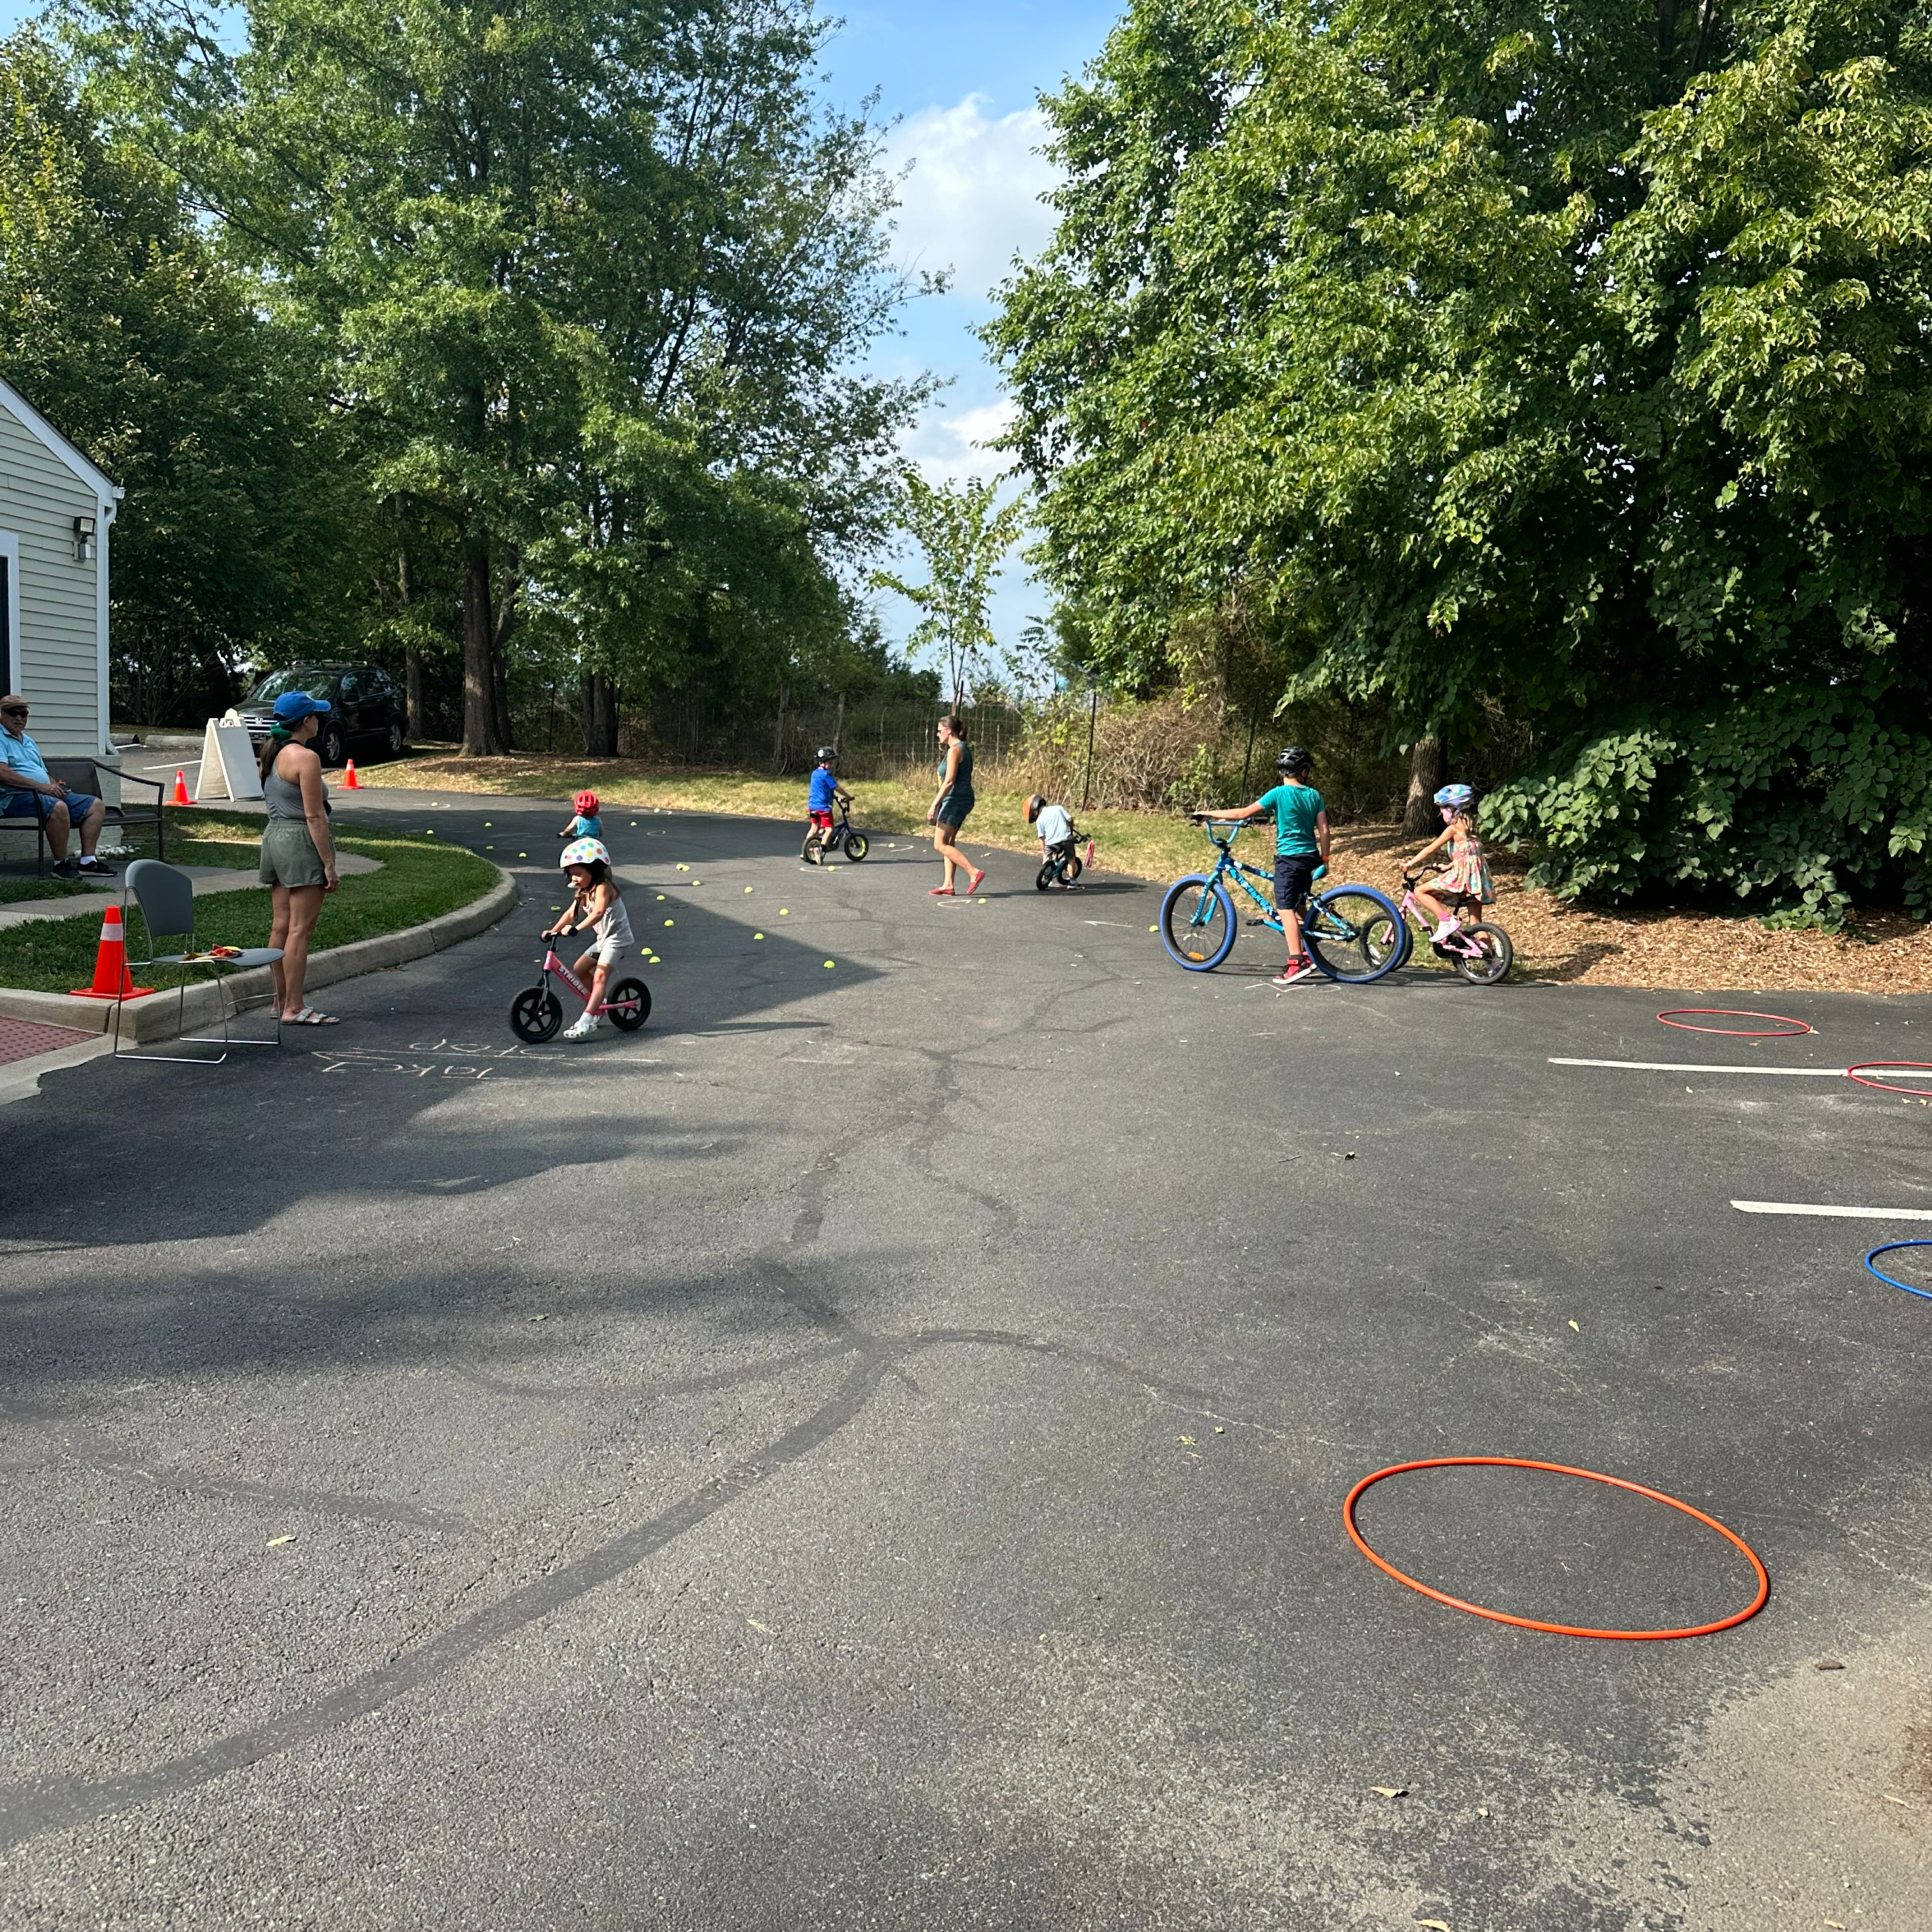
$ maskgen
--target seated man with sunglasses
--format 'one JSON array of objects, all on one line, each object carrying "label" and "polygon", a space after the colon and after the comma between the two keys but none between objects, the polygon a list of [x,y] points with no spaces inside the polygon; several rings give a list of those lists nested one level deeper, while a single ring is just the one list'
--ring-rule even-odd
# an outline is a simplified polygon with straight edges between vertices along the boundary
[{"label": "seated man with sunglasses", "polygon": [[[44,757],[25,728],[30,708],[18,694],[0,696],[0,818],[11,819],[40,816],[55,862],[54,874],[62,878],[112,877],[112,869],[95,856],[95,848],[105,818],[105,802],[93,795],[72,791],[64,782],[50,778]],[[68,858],[69,832],[77,824],[82,854],[78,865]]]}]

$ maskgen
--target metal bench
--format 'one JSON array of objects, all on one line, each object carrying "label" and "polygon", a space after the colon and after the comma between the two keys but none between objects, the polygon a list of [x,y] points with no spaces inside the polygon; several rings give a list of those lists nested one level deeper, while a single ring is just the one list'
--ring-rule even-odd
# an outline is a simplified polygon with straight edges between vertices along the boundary
[{"label": "metal bench", "polygon": [[[122,804],[108,806],[105,823],[124,829],[152,824],[156,830],[157,856],[164,860],[164,783],[134,777],[89,757],[56,757],[46,760],[49,776],[78,791],[103,796],[102,773],[106,772],[118,778],[124,795]],[[37,812],[26,816],[0,819],[0,832],[32,832],[35,839],[35,877],[44,876],[49,850],[42,817]],[[148,788],[154,794],[152,803],[130,807],[124,800],[125,788],[131,785]]]}]

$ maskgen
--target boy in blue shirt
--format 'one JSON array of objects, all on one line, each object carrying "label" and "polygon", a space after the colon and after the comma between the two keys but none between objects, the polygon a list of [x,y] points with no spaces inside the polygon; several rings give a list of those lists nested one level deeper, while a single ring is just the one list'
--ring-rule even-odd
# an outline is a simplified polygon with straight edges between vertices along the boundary
[{"label": "boy in blue shirt", "polygon": [[600,802],[596,793],[586,790],[575,795],[573,802],[574,815],[559,836],[568,840],[602,838]]},{"label": "boy in blue shirt", "polygon": [[1277,824],[1274,898],[1280,914],[1288,955],[1284,971],[1271,982],[1278,987],[1291,985],[1316,971],[1313,962],[1302,950],[1300,914],[1318,866],[1326,865],[1330,850],[1330,831],[1321,794],[1307,782],[1313,763],[1311,754],[1299,745],[1285,748],[1275,762],[1283,781],[1250,806],[1195,814],[1197,820],[1242,821],[1272,811]]},{"label": "boy in blue shirt", "polygon": [[817,753],[817,765],[811,777],[808,802],[809,826],[802,856],[808,863],[821,863],[824,838],[832,827],[833,803],[840,800],[849,807],[854,795],[838,784],[833,769],[836,761],[836,748],[820,746]]}]

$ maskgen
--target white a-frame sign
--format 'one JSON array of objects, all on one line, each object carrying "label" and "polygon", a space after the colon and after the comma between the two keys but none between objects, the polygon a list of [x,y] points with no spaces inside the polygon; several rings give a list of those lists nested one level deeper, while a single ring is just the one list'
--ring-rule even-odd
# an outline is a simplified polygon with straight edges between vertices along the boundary
[{"label": "white a-frame sign", "polygon": [[195,797],[197,802],[221,799],[261,799],[263,796],[255,752],[245,726],[208,721]]}]

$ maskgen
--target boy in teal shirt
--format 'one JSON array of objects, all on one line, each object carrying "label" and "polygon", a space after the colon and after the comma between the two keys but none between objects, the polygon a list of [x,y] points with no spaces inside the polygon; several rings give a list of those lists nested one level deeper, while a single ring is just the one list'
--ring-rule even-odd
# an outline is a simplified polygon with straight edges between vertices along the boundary
[{"label": "boy in teal shirt", "polygon": [[1292,985],[1317,970],[1302,946],[1300,915],[1318,866],[1325,865],[1330,852],[1330,831],[1322,795],[1307,782],[1313,763],[1311,754],[1298,745],[1282,750],[1276,762],[1283,780],[1250,806],[1195,814],[1198,820],[1239,821],[1272,812],[1277,824],[1274,898],[1281,915],[1288,955],[1284,971],[1271,982],[1277,986]]}]

